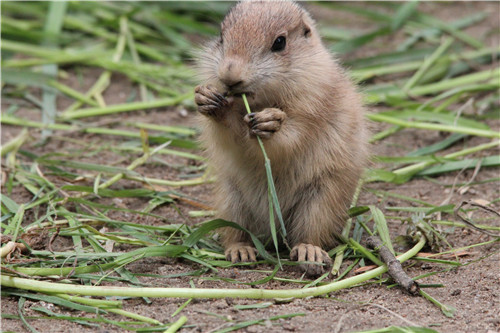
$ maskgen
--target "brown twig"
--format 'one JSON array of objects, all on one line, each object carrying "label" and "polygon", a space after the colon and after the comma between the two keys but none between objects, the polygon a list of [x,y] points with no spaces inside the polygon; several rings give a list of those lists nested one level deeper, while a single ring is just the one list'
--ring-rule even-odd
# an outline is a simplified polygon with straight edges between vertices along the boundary
[{"label": "brown twig", "polygon": [[75,256],[75,259],[72,266],[72,269],[66,276],[62,276],[58,278],[54,279],[54,281],[61,281],[67,279],[68,279],[75,273],[77,264],[78,262],[78,258],[79,257]]},{"label": "brown twig", "polygon": [[1,267],[1,271],[5,273],[6,272],[13,274],[13,276],[19,276],[30,279],[33,278],[33,277],[19,272],[13,269],[3,266]]},{"label": "brown twig", "polygon": [[48,248],[50,252],[54,252],[52,246],[53,243],[59,234],[60,230],[60,228],[56,228],[56,230],[51,237],[48,244]]},{"label": "brown twig", "polygon": [[496,234],[489,231],[476,226],[473,222],[466,217],[465,217],[460,214],[459,215],[460,209],[464,206],[469,205],[477,207],[489,212],[496,214],[498,216],[500,216],[500,213],[489,207],[482,205],[471,200],[467,200],[469,201],[464,201],[454,209],[454,213],[455,217],[460,219],[463,222],[475,230],[494,237],[500,237],[500,234]]},{"label": "brown twig", "polygon": [[403,269],[401,264],[386,246],[384,246],[382,242],[379,238],[375,236],[370,236],[366,242],[367,246],[373,249],[378,250],[380,256],[382,260],[388,267],[388,272],[395,282],[406,290],[409,294],[414,295],[419,295],[419,287],[418,283],[411,279],[406,273]]}]

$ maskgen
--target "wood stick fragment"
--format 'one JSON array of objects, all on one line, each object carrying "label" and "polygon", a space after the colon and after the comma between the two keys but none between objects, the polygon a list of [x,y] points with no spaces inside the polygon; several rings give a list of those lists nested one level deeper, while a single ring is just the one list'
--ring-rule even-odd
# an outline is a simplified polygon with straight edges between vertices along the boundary
[{"label": "wood stick fragment", "polygon": [[388,267],[388,272],[395,282],[406,290],[409,294],[414,295],[419,295],[419,287],[418,283],[411,279],[406,273],[403,269],[402,265],[390,251],[387,247],[383,245],[382,241],[376,236],[372,236],[368,237],[366,242],[367,246],[375,250],[378,250],[380,256],[382,260]]},{"label": "wood stick fragment", "polygon": [[464,206],[468,205],[475,206],[484,210],[492,213],[500,217],[500,213],[491,208],[481,204],[472,200],[466,200],[468,201],[464,201],[454,209],[454,213],[455,217],[460,219],[463,222],[475,230],[494,237],[500,237],[500,234],[493,233],[486,230],[477,226],[470,220],[466,217],[462,216],[460,213],[460,209]]}]

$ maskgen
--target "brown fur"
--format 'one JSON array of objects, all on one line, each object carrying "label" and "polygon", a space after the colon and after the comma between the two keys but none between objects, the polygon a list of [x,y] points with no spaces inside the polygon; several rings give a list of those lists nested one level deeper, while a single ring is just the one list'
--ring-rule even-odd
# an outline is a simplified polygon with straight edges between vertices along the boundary
[{"label": "brown fur", "polygon": [[[361,99],[354,86],[337,62],[323,45],[311,17],[302,7],[290,1],[268,2],[246,1],[238,4],[228,13],[221,25],[221,40],[213,41],[201,53],[198,64],[205,83],[197,88],[196,101],[203,116],[201,139],[217,179],[215,205],[221,218],[237,222],[258,236],[269,237],[269,214],[266,177],[263,157],[255,136],[263,138],[265,149],[271,161],[275,184],[288,235],[287,240],[291,246],[307,243],[326,249],[333,246],[345,223],[346,212],[367,159],[367,133]],[[246,92],[258,126],[254,129],[239,96],[226,97],[223,103],[213,102],[210,96],[228,93],[230,85],[242,81],[232,92],[236,94]],[[240,231],[231,228],[225,232],[223,241],[228,251],[248,245],[248,238]],[[286,36],[286,48],[280,52],[271,52],[271,47],[278,36]],[[233,255],[227,255],[232,261],[244,260]],[[306,256],[307,260],[325,262],[320,258],[312,258]]]}]

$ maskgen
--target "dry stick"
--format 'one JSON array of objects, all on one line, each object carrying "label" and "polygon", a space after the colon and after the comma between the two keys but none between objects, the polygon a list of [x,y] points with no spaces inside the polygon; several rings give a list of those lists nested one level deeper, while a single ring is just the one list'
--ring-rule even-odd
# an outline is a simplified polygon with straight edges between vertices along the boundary
[{"label": "dry stick", "polygon": [[489,207],[479,204],[469,200],[465,201],[464,201],[454,209],[454,215],[466,224],[475,230],[494,237],[500,237],[500,234],[496,234],[488,231],[475,225],[472,221],[465,217],[459,214],[460,209],[464,206],[466,205],[470,205],[475,206],[495,214],[500,217],[500,213],[494,210]]},{"label": "dry stick", "polygon": [[367,238],[366,243],[369,247],[373,249],[378,250],[380,256],[383,261],[387,266],[388,272],[395,281],[398,284],[404,288],[408,292],[412,295],[419,295],[419,287],[418,283],[411,279],[404,271],[400,262],[382,242],[377,236],[372,236]]}]

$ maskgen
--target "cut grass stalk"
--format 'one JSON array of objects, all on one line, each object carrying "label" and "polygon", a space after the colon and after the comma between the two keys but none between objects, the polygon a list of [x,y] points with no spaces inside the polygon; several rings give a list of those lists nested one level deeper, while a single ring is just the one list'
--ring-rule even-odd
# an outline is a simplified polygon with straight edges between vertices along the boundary
[{"label": "cut grass stalk", "polygon": [[441,20],[435,18],[429,15],[423,14],[418,14],[418,20],[423,23],[439,29],[448,33],[454,37],[471,46],[474,48],[479,49],[484,48],[483,43],[476,39],[445,22]]},{"label": "cut grass stalk", "polygon": [[1,50],[2,49],[6,51],[16,52],[33,56],[49,59],[53,59],[56,63],[65,58],[69,58],[71,60],[75,59],[80,62],[82,58],[90,58],[103,55],[103,51],[99,51],[99,53],[90,53],[83,50],[81,54],[77,55],[76,52],[73,54],[68,51],[64,50],[57,50],[30,44],[18,42],[10,40],[2,40]]},{"label": "cut grass stalk", "polygon": [[146,102],[135,102],[122,104],[118,104],[105,107],[91,108],[76,110],[71,112],[67,111],[63,112],[60,116],[61,119],[68,120],[90,117],[100,116],[110,114],[133,111],[170,106],[176,105],[185,100],[193,97],[193,93],[192,92],[185,94],[181,94],[172,98],[164,98]]},{"label": "cut grass stalk", "polygon": [[494,155],[481,158],[464,159],[459,161],[454,161],[448,162],[438,165],[433,166],[427,169],[418,172],[417,176],[424,176],[440,174],[467,169],[476,169],[480,167],[500,167],[500,155]]},{"label": "cut grass stalk", "polygon": [[[312,296],[318,296],[342,289],[350,287],[385,273],[387,270],[387,266],[382,266],[368,272],[339,281],[316,287],[308,288],[275,290],[255,289],[210,289],[188,288],[146,288],[124,287],[109,287],[77,285],[39,281],[28,279],[9,276],[2,274],[1,279],[1,285],[5,287],[11,287],[49,293],[67,293],[79,295],[96,296],[152,297],[170,297],[193,298],[242,298],[261,299],[284,298],[302,298]],[[418,243],[412,248],[397,258],[401,263],[413,257],[422,249],[426,242],[425,238],[420,235]]]},{"label": "cut grass stalk", "polygon": [[15,242],[19,233],[19,231],[21,228],[21,223],[22,223],[25,211],[25,206],[26,205],[23,204],[19,205],[18,210],[14,216],[9,224],[9,230],[13,230],[12,237],[12,241]]},{"label": "cut grass stalk", "polygon": [[[139,133],[123,130],[112,129],[99,127],[78,127],[73,125],[61,124],[52,124],[46,125],[42,123],[11,116],[6,114],[2,114],[1,121],[2,124],[14,125],[18,126],[38,128],[48,128],[56,130],[75,131],[82,131],[86,133],[121,136],[136,138],[141,138]],[[150,136],[149,139],[154,142],[162,142],[171,141],[171,146],[182,147],[182,148],[193,149],[197,147],[195,141],[193,140],[178,139],[174,137],[160,137]],[[198,159],[203,159],[201,156],[195,155],[178,151],[172,151],[167,149],[162,151],[164,153],[182,156],[187,158]],[[136,150],[136,148],[121,147],[117,147],[118,150]]]},{"label": "cut grass stalk", "polygon": [[106,311],[127,317],[138,321],[147,323],[155,325],[162,325],[164,324],[155,319],[137,314],[132,312],[126,311],[122,309],[106,309]]},{"label": "cut grass stalk", "polygon": [[[135,160],[128,166],[125,168],[129,171],[132,171],[137,167],[147,162],[147,161],[150,157],[154,155],[160,150],[167,146],[170,143],[168,142],[165,143],[157,147],[151,151],[146,151],[143,156],[142,156]],[[108,187],[112,185],[124,177],[125,177],[125,173],[121,173],[117,174],[107,181],[99,185],[98,184],[98,189],[103,189]]]},{"label": "cut grass stalk", "polygon": [[[85,95],[87,97],[99,95],[107,88],[110,82],[111,75],[111,71],[107,70],[101,74],[94,84]],[[126,40],[123,29],[120,29],[120,34],[118,38],[114,53],[112,57],[112,62],[118,63],[122,57],[125,47],[125,42]],[[70,112],[75,110],[79,108],[82,104],[80,102],[76,102],[70,106],[63,112]],[[120,19],[120,23],[125,18],[121,17]]]},{"label": "cut grass stalk", "polygon": [[177,134],[185,136],[193,136],[197,134],[198,132],[194,129],[186,127],[178,126],[167,126],[154,124],[144,123],[127,123],[128,126],[153,130]]},{"label": "cut grass stalk", "polygon": [[375,114],[367,114],[367,118],[373,121],[384,122],[399,126],[406,128],[414,128],[438,131],[442,131],[446,132],[457,133],[486,137],[491,138],[500,138],[500,133],[496,131],[473,128],[469,127],[459,126],[454,126],[443,124],[409,121],[389,116],[382,114]]},{"label": "cut grass stalk", "polygon": [[404,99],[407,95],[416,97],[433,94],[462,86],[480,83],[488,83],[500,85],[500,68],[482,71],[456,77],[451,79],[444,80],[434,83],[418,86],[411,89],[406,93],[395,86],[391,86],[389,90],[385,92],[379,92],[371,91],[368,87],[365,91],[365,98],[367,103],[377,103],[386,101],[389,97],[394,98],[400,98]]},{"label": "cut grass stalk", "polygon": [[[172,155],[189,159],[202,161],[206,159],[205,158],[199,155],[198,155],[191,153],[176,150],[168,149],[162,149],[157,152],[157,154],[170,155]],[[136,147],[132,147],[120,146],[118,147],[113,147],[112,150],[128,151],[135,152],[143,152],[142,148]]]},{"label": "cut grass stalk", "polygon": [[[488,149],[496,147],[500,145],[500,140],[494,140],[494,141],[484,144],[479,145],[474,147],[464,149],[457,152],[451,153],[442,157],[448,159],[452,159],[475,153],[479,151]],[[402,168],[398,169],[392,172],[400,176],[405,175],[411,175],[416,173],[436,163],[436,161],[429,161],[427,162],[423,162],[415,164]]]},{"label": "cut grass stalk", "polygon": [[[67,3],[65,0],[60,2],[49,2],[49,8],[48,15],[45,22],[44,32],[50,35],[56,36],[60,34],[62,28],[62,24],[66,11]],[[54,89],[46,87],[43,92],[42,97],[42,122],[46,124],[52,124],[55,122],[57,109],[56,104],[56,94]],[[57,77],[58,67],[54,64],[47,64],[42,67],[42,72],[55,78]],[[42,138],[45,139],[53,132],[49,129],[44,129],[42,132]],[[59,46],[52,40],[45,40],[43,44],[55,47]]]},{"label": "cut grass stalk", "polygon": [[58,90],[62,93],[76,100],[80,103],[82,104],[84,103],[93,106],[98,106],[97,102],[96,102],[87,96],[69,87],[54,80],[52,80],[48,82],[49,85]]},{"label": "cut grass stalk", "polygon": [[407,92],[416,85],[423,76],[429,69],[433,65],[434,65],[437,60],[452,44],[454,40],[451,38],[447,38],[436,50],[432,55],[425,59],[421,66],[418,70],[407,82],[403,87],[403,91]]},{"label": "cut grass stalk", "polygon": [[122,301],[104,300],[99,300],[85,297],[73,296],[65,294],[56,294],[53,296],[56,296],[64,299],[70,301],[83,304],[86,305],[97,307],[105,309],[110,308],[120,308],[124,305]]},{"label": "cut grass stalk", "polygon": [[[433,220],[429,222],[432,224],[436,224],[448,226],[466,228],[470,228],[472,227],[464,223],[452,221],[438,220]],[[487,230],[500,231],[500,227],[483,224],[475,224],[478,228]]]},{"label": "cut grass stalk", "polygon": [[192,186],[212,183],[215,181],[215,177],[207,177],[205,176],[197,178],[186,180],[182,180],[176,181],[160,179],[153,178],[147,177],[139,177],[127,176],[124,178],[131,180],[137,181],[148,184],[152,184],[171,187],[175,187]]},{"label": "cut grass stalk", "polygon": [[26,119],[16,117],[6,114],[2,114],[1,121],[2,125],[3,124],[13,125],[26,127],[43,128],[47,128],[57,130],[77,130],[78,128],[74,126],[63,124],[46,124],[39,122],[33,121]]},{"label": "cut grass stalk", "polygon": [[[127,40],[127,44],[134,63],[137,64],[141,64],[141,60],[136,48],[135,43],[134,37],[129,29],[128,25],[128,21],[125,16],[120,19],[120,30],[124,30]],[[146,87],[143,83],[139,83],[140,96],[142,101],[148,101],[148,92]]]},{"label": "cut grass stalk", "polygon": [[178,331],[187,321],[188,318],[185,316],[181,316],[176,322],[171,325],[168,329],[163,332],[165,333],[174,333]]},{"label": "cut grass stalk", "polygon": [[18,313],[21,320],[23,324],[30,332],[34,333],[38,333],[38,331],[30,325],[27,321],[24,316],[24,304],[26,300],[26,298],[22,297],[20,297],[18,303]]},{"label": "cut grass stalk", "polygon": [[450,318],[454,317],[454,312],[455,314],[456,310],[454,307],[443,304],[431,296],[421,289],[419,291],[420,295],[438,307],[442,311],[445,316]]},{"label": "cut grass stalk", "polygon": [[[16,153],[19,149],[26,141],[29,137],[29,133],[25,127],[15,138],[8,142],[3,144],[0,148],[0,156],[3,156],[10,152]],[[3,114],[2,117],[4,116]]]},{"label": "cut grass stalk", "polygon": [[351,237],[349,240],[349,244],[355,251],[359,253],[364,257],[368,259],[375,264],[379,266],[383,266],[385,264],[384,263],[368,250],[360,244],[353,239]]},{"label": "cut grass stalk", "polygon": [[178,308],[176,310],[171,316],[172,317],[174,317],[180,313],[185,307],[191,303],[192,299],[193,298],[191,298],[186,301]]},{"label": "cut grass stalk", "polygon": [[[422,67],[427,60],[421,61],[408,61],[410,62],[384,64],[362,68],[358,68],[352,71],[351,75],[357,80],[363,81],[378,76],[407,72],[417,70]],[[492,55],[492,60],[498,57],[500,50],[499,48],[485,48],[480,50],[476,50],[453,54],[440,56],[435,61],[435,63],[457,62],[462,60],[469,61],[486,56]]]}]

